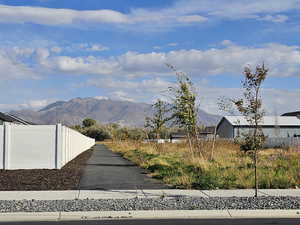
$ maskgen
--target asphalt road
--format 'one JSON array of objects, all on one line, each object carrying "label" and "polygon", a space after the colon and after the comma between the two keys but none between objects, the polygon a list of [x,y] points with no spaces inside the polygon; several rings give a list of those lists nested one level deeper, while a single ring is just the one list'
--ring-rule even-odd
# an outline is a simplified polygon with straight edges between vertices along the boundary
[{"label": "asphalt road", "polygon": [[105,146],[101,144],[97,144],[94,148],[93,154],[87,162],[85,166],[83,174],[80,181],[80,190],[124,190],[147,189],[167,189],[168,187],[158,180],[151,178],[146,175],[146,171],[138,167],[133,163],[125,159],[118,154],[114,153]]},{"label": "asphalt road", "polygon": [[81,221],[59,222],[14,222],[10,223],[6,222],[0,222],[0,225],[5,225],[3,224],[12,225],[300,225],[300,219],[229,219],[223,220],[225,219],[221,219],[215,220],[217,219],[203,220],[199,219],[179,220],[171,220],[166,220],[111,220],[89,221]]}]

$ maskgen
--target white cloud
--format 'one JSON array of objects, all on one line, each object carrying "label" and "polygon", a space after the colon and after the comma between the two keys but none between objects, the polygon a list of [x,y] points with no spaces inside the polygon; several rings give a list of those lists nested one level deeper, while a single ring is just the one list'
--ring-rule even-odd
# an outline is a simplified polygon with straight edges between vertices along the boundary
[{"label": "white cloud", "polygon": [[[32,68],[28,66],[12,54],[10,54],[0,49],[0,80],[23,79],[28,78],[35,79],[39,77]],[[15,49],[13,50],[17,52],[17,54],[27,54],[26,51],[22,51],[19,49]]]},{"label": "white cloud", "polygon": [[100,10],[82,11],[67,9],[59,9],[38,7],[24,6],[16,6],[0,5],[0,22],[13,23],[34,23],[46,25],[68,25],[73,24],[77,22],[85,22],[108,23],[129,23],[127,16],[123,14],[116,11],[110,10]]},{"label": "white cloud", "polygon": [[177,18],[177,21],[184,23],[189,23],[204,22],[208,20],[208,18],[202,16],[196,15],[188,15],[186,16],[182,16]]},{"label": "white cloud", "polygon": [[104,46],[100,44],[89,44],[83,43],[85,44],[81,44],[78,46],[82,49],[89,51],[104,51],[109,50],[109,47]]},{"label": "white cloud", "polygon": [[105,96],[95,96],[94,98],[98,100],[108,100],[109,98]]},{"label": "white cloud", "polygon": [[106,91],[111,99],[119,99],[123,98],[131,101],[146,102],[156,99],[166,94],[168,87],[174,86],[174,83],[158,78],[139,80],[130,80],[132,81],[117,79],[119,78],[99,78],[97,79],[89,79],[86,83],[82,84],[88,86],[93,86]]},{"label": "white cloud", "polygon": [[173,43],[169,43],[166,45],[173,47],[178,46],[178,43],[172,42]]},{"label": "white cloud", "polygon": [[92,45],[91,47],[86,50],[95,51],[102,51],[109,50],[109,48],[101,45]]},{"label": "white cloud", "polygon": [[284,15],[276,15],[274,16],[270,15],[266,15],[266,16],[260,18],[260,20],[272,22],[277,23],[282,23],[287,21],[288,19],[288,17]]},{"label": "white cloud", "polygon": [[44,64],[47,69],[52,69],[52,70],[66,73],[81,74],[111,74],[118,71],[119,64],[115,60],[111,60],[107,59],[105,60],[93,57],[94,56],[86,57],[77,57],[73,58],[68,56],[60,56],[56,57],[48,58],[46,62]]},{"label": "white cloud", "polygon": [[13,46],[15,47],[12,47],[10,52],[16,56],[19,56],[24,57],[32,55],[34,53],[34,49],[33,48],[25,47]]},{"label": "white cloud", "polygon": [[122,91],[114,91],[116,92],[112,92],[111,95],[111,99],[115,100],[126,101],[132,102],[136,101],[134,99],[129,97],[128,94]]},{"label": "white cloud", "polygon": [[159,46],[153,46],[153,49],[158,50],[162,48]]},{"label": "white cloud", "polygon": [[300,0],[286,0],[282,1],[266,0],[263,1],[259,0],[200,0],[179,0],[169,7],[158,9],[153,9],[139,8],[133,9],[126,14],[115,10],[83,10],[61,9],[27,6],[16,6],[0,5],[0,22],[9,23],[33,23],[54,26],[59,26],[80,25],[79,28],[84,24],[85,28],[87,24],[105,24],[122,25],[117,28],[127,28],[130,26],[135,29],[144,28],[151,30],[171,28],[177,26],[183,26],[191,24],[195,25],[208,22],[214,19],[230,19],[234,20],[239,19],[245,19],[266,20],[272,22],[285,22],[288,18],[284,13],[300,8]]},{"label": "white cloud", "polygon": [[62,48],[57,46],[53,46],[50,50],[55,53],[60,53],[62,50]]},{"label": "white cloud", "polygon": [[171,74],[169,69],[165,65],[166,62],[176,66],[180,70],[187,72],[192,76],[223,75],[240,75],[246,65],[255,66],[264,62],[269,67],[271,76],[286,77],[291,76],[300,77],[300,50],[298,46],[291,46],[276,44],[268,44],[258,47],[252,47],[236,45],[227,40],[222,43],[226,45],[221,48],[213,48],[206,50],[196,50],[196,49],[165,52],[156,52],[146,53],[128,52],[119,56],[104,58],[90,56],[88,57],[71,57],[67,56],[49,57],[43,65],[47,65],[48,69],[64,73],[85,74],[114,75],[140,76],[149,75],[164,75]]},{"label": "white cloud", "polygon": [[[276,112],[280,114],[291,111],[299,111],[299,105],[295,104],[300,97],[300,91],[295,89],[287,90],[274,89],[268,88],[263,88],[262,91],[263,103],[263,107],[268,115],[272,115]],[[212,113],[220,114],[221,115],[226,113],[219,110],[217,103],[219,98],[223,96],[230,98],[237,98],[238,96],[242,96],[242,92],[241,88],[224,88],[204,86],[198,86],[199,92],[201,95],[199,96],[200,102],[200,108]]]},{"label": "white cloud", "polygon": [[95,86],[99,88],[102,88],[116,90],[114,89],[124,90],[128,91],[129,90],[133,92],[139,92],[150,91],[153,93],[162,91],[173,85],[173,83],[168,81],[162,80],[161,78],[157,78],[145,80],[137,81],[118,80],[114,79],[103,78],[101,79],[90,79],[85,83],[89,86]]},{"label": "white cloud", "polygon": [[50,55],[50,53],[48,49],[44,48],[39,48],[37,49],[36,50],[36,58],[39,63],[44,64],[45,64],[47,59]]},{"label": "white cloud", "polygon": [[0,104],[0,109],[1,111],[5,111],[7,112],[13,110],[38,110],[56,101],[57,100],[51,99],[41,99],[37,100],[30,100],[23,103],[17,104]]},{"label": "white cloud", "polygon": [[41,100],[31,100],[23,104],[20,105],[24,108],[40,109],[56,101],[52,99],[43,99]]},{"label": "white cloud", "polygon": [[234,43],[232,41],[228,40],[223,40],[221,43],[221,45],[226,46],[234,45]]}]

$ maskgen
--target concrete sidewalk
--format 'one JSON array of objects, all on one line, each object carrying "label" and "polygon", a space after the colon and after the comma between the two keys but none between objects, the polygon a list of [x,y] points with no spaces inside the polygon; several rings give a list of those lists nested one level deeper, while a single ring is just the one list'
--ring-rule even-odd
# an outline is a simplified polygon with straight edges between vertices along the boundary
[{"label": "concrete sidewalk", "polygon": [[[33,200],[31,199],[40,200],[62,200],[85,199],[129,199],[138,197],[139,198],[153,198],[170,197],[168,198],[177,197],[202,197],[206,198],[213,197],[254,197],[254,189],[224,190],[187,190],[171,189],[149,190],[143,190],[139,189],[137,190],[89,190],[67,191],[4,191],[0,192],[0,200]],[[285,196],[300,197],[300,189],[261,189],[259,192],[259,196]]]},{"label": "concrete sidewalk", "polygon": [[[226,209],[224,210],[153,210],[121,211],[81,211],[67,212],[62,210],[55,212],[18,212],[0,213],[0,222],[11,221],[58,221],[93,220],[120,219],[174,219],[197,218],[208,219],[225,218],[229,219],[244,218],[296,218],[300,219],[300,209],[274,210],[265,209],[243,210]],[[93,190],[67,191],[6,191],[0,192],[0,200],[63,200],[86,199],[120,199],[143,198],[157,198],[191,197],[201,197],[205,198],[216,197],[254,197],[254,189],[238,190],[190,190],[162,189],[160,190],[111,190],[105,191],[101,190],[97,191]],[[300,197],[300,190],[296,189],[287,189],[283,190],[273,189],[259,191],[260,196],[292,196]]]}]

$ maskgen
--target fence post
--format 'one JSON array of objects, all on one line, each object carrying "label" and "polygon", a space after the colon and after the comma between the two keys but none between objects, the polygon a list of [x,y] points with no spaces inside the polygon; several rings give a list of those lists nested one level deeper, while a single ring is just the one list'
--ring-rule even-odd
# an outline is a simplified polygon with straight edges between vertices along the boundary
[{"label": "fence post", "polygon": [[6,122],[4,122],[4,136],[3,153],[3,169],[9,169],[9,156],[10,152],[11,138],[11,124]]},{"label": "fence post", "polygon": [[55,155],[55,169],[60,169],[62,166],[62,153],[63,149],[62,142],[63,137],[62,136],[62,126],[61,124],[57,124],[56,127],[56,138]]}]

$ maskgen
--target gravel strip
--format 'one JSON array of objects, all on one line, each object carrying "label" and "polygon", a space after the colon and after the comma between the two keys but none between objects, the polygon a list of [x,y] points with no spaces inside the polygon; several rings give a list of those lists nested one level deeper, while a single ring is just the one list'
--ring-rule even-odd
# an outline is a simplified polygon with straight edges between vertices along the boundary
[{"label": "gravel strip", "polygon": [[44,201],[32,200],[8,201],[0,200],[0,212],[4,213],[7,212],[49,212],[66,211],[64,212],[73,211],[116,211],[139,210],[213,210],[236,209],[300,209],[300,197],[261,197],[257,198],[251,197],[227,197],[195,198],[178,197],[174,198],[152,198],[144,199],[146,198],[123,199],[100,199],[96,200],[92,199],[78,200],[50,200]]}]

